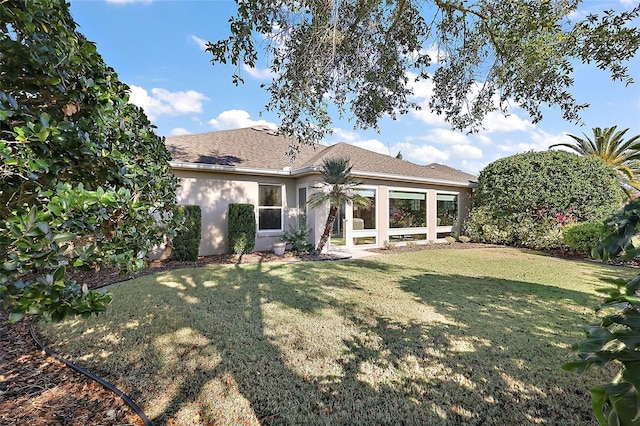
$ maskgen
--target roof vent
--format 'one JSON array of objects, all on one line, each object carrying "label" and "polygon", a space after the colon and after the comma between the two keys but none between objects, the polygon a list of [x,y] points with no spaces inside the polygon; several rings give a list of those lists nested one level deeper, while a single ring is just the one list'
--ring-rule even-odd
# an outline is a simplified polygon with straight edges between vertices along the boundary
[{"label": "roof vent", "polygon": [[266,132],[270,133],[271,132],[275,132],[276,130],[267,125],[258,125],[250,127],[253,129],[253,130]]}]

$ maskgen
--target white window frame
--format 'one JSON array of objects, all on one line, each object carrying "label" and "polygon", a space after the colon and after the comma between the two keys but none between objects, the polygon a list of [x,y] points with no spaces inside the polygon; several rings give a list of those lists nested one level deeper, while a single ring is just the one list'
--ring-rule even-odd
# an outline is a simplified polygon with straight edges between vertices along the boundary
[{"label": "white window frame", "polygon": [[[453,229],[456,224],[460,227],[460,205],[461,193],[453,191],[436,191],[435,196],[435,218],[437,224],[438,214],[438,205],[437,207],[438,199],[438,195],[442,194],[443,195],[457,195],[457,215],[454,221],[454,226],[436,226],[436,239],[438,233],[453,232]],[[443,240],[442,238],[437,240]]]},{"label": "white window frame", "polygon": [[[388,237],[402,235],[425,235],[426,239],[422,240],[414,240],[417,241],[427,241],[429,237],[428,234],[429,204],[429,195],[427,190],[418,188],[396,187],[389,187],[387,192],[388,204],[390,208],[391,200],[390,196],[391,192],[407,192],[424,194],[425,198],[426,211],[425,212],[425,227],[396,228],[392,228],[389,223],[387,223],[388,233],[387,231]],[[390,222],[388,218],[386,222]]]},{"label": "white window frame", "polygon": [[[379,218],[379,214],[380,202],[379,204],[380,188],[377,186],[373,186],[361,185],[354,189],[357,190],[373,190],[375,194],[374,198],[375,208],[374,216],[375,214],[376,227],[372,229],[357,230],[353,230],[353,204],[349,203],[350,208],[348,210],[350,211],[349,224],[349,229],[348,242],[350,247],[377,247],[379,238],[378,232],[380,227]],[[375,237],[375,243],[356,245],[354,239],[361,237]]]},{"label": "white window frame", "polygon": [[[257,234],[262,236],[269,235],[282,235],[284,231],[284,216],[286,204],[286,191],[285,184],[262,182],[258,182],[257,207],[256,205],[257,211],[256,222]],[[281,191],[281,206],[260,206],[260,186],[267,186],[280,187]],[[280,229],[270,229],[260,230],[260,211],[265,209],[272,210],[280,210]]]}]

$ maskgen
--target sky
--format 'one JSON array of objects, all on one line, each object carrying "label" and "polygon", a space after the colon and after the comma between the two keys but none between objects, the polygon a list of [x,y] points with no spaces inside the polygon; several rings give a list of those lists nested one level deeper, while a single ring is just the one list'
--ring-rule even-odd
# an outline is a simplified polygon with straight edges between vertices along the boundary
[{"label": "sky", "polygon": [[[206,41],[214,42],[229,35],[229,18],[235,15],[235,1],[225,0],[71,0],[71,12],[80,32],[96,44],[105,61],[131,89],[130,101],[143,108],[161,136],[200,133],[246,127],[262,124],[278,127],[277,114],[263,111],[269,97],[260,85],[269,83],[272,77],[266,63],[261,60],[253,70],[245,66],[241,70],[245,83],[237,86],[232,83],[233,65],[211,64],[211,55],[204,50]],[[354,130],[352,123],[334,118],[333,133],[324,140],[325,145],[344,142],[394,157],[400,151],[404,159],[419,164],[440,163],[476,175],[488,164],[500,158],[524,152],[545,150],[552,144],[573,141],[566,134],[593,136],[592,128],[618,126],[619,130],[629,128],[626,137],[640,134],[640,54],[627,65],[636,83],[628,86],[621,82],[612,82],[608,73],[599,70],[592,65],[577,65],[574,73],[575,83],[572,93],[579,103],[587,103],[591,106],[581,114],[584,124],[580,126],[563,120],[558,108],[545,108],[543,121],[533,124],[525,111],[515,108],[507,118],[499,113],[490,113],[483,124],[486,130],[471,135],[451,130],[444,121],[424,108],[393,120],[386,118],[381,121],[379,132]],[[607,9],[628,10],[639,0],[585,0],[574,15],[578,18]],[[427,106],[431,91],[428,81],[414,85],[413,102]]]}]

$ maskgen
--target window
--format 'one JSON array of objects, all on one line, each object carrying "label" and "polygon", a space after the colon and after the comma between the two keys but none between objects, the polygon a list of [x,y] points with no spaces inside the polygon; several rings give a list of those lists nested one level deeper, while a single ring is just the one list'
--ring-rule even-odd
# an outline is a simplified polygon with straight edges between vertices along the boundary
[{"label": "window", "polygon": [[458,195],[454,194],[437,194],[437,226],[452,226],[458,221]]},{"label": "window", "polygon": [[306,226],[306,216],[307,188],[305,187],[298,187],[297,201],[298,213],[297,221],[299,227]]},{"label": "window", "polygon": [[283,216],[283,185],[277,185],[259,184],[258,217],[258,231],[281,231],[283,228],[282,222]]},{"label": "window", "polygon": [[389,191],[389,228],[415,228],[426,227],[426,193],[407,192],[399,191]]},{"label": "window", "polygon": [[375,204],[376,198],[376,189],[360,189],[355,191],[355,192],[364,197],[369,199],[369,206],[363,206],[353,205],[353,230],[363,230],[376,229],[376,208]]}]

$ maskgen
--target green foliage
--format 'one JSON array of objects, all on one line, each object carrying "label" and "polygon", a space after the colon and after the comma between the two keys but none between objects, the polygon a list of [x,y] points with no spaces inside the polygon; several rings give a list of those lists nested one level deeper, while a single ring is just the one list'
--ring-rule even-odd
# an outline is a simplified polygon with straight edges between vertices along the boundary
[{"label": "green foliage", "polygon": [[289,224],[289,230],[285,232],[281,240],[291,245],[291,249],[293,252],[300,253],[309,252],[313,248],[312,244],[308,242],[311,231],[307,224],[307,220],[306,216],[299,217],[299,223],[295,227]]},{"label": "green foliage", "polygon": [[349,157],[339,157],[337,158],[328,158],[323,160],[321,171],[323,182],[314,188],[317,190],[309,196],[307,203],[310,207],[315,208],[323,207],[325,204],[329,204],[329,212],[323,233],[316,247],[316,252],[321,252],[330,237],[334,224],[339,206],[349,202],[354,205],[367,206],[370,200],[354,191],[361,184],[351,173],[352,168]]},{"label": "green foliage", "polygon": [[238,254],[254,252],[255,244],[256,228],[255,207],[251,204],[243,204],[233,203],[229,204],[228,221],[228,231],[229,245],[232,252]]},{"label": "green foliage", "polygon": [[173,239],[172,251],[172,255],[175,259],[183,261],[193,261],[197,260],[200,248],[201,234],[201,208],[197,205],[181,205],[176,207],[177,220],[183,225],[176,231],[176,235]]},{"label": "green foliage", "polygon": [[519,154],[497,160],[481,171],[474,199],[474,209],[465,225],[467,234],[475,241],[543,249],[563,247],[562,227],[578,222],[602,220],[620,208],[624,195],[618,183],[616,172],[599,158],[583,157],[563,151],[546,151]]},{"label": "green foliage", "polygon": [[176,181],[168,166],[169,154],[141,109],[128,103],[128,87],[119,81],[116,73],[103,62],[94,45],[77,32],[66,2],[60,0],[6,1],[0,9],[0,168],[0,282],[0,305],[11,311],[10,320],[17,320],[25,314],[41,314],[56,321],[71,315],[104,311],[111,300],[109,293],[84,290],[67,277],[67,265],[77,268],[98,268],[102,266],[115,266],[124,271],[143,267],[147,252],[166,235],[171,235],[172,223],[158,219],[168,217],[174,203]]},{"label": "green foliage", "polygon": [[621,131],[616,131],[617,125],[610,128],[593,128],[593,140],[585,134],[584,139],[573,135],[567,135],[574,139],[575,143],[561,143],[550,146],[550,148],[561,146],[568,148],[581,155],[589,156],[596,156],[601,158],[608,164],[614,167],[618,172],[622,187],[630,198],[640,189],[640,165],[637,160],[640,160],[640,135],[633,136],[627,140],[623,140],[624,136],[629,129],[625,129]]},{"label": "green foliage", "polygon": [[570,248],[579,252],[590,254],[593,249],[598,246],[600,240],[611,230],[602,222],[583,222],[580,223],[569,225],[563,228],[562,232],[564,243]]},{"label": "green foliage", "polygon": [[[601,425],[638,425],[640,421],[640,274],[629,281],[619,280],[615,282],[616,288],[609,290],[606,299],[599,305],[598,310],[602,315],[601,320],[586,329],[586,338],[572,346],[575,359],[564,364],[563,369],[582,373],[593,365],[602,366],[612,363],[619,367],[618,373],[610,383],[595,386],[591,388],[592,409]],[[640,200],[636,200],[628,205],[608,222],[613,230],[593,252],[595,257],[605,260],[617,257],[633,258],[640,254],[640,242],[637,237],[640,230]]]},{"label": "green foliage", "polygon": [[[570,91],[574,83],[573,72],[576,63],[592,64],[610,73],[612,80],[633,81],[624,64],[633,58],[640,45],[640,30],[633,24],[640,11],[640,5],[628,12],[593,11],[581,21],[573,16],[581,0],[552,0],[533,2],[529,0],[426,1],[418,0],[392,1],[342,0],[338,2],[300,2],[296,0],[238,0],[237,16],[230,18],[230,37],[207,45],[215,63],[232,63],[239,71],[243,63],[255,68],[259,60],[259,49],[266,49],[265,57],[275,78],[265,87],[271,98],[266,109],[277,111],[282,119],[280,131],[304,143],[318,143],[331,128],[330,102],[336,106],[341,117],[349,113],[359,128],[377,127],[378,120],[386,115],[393,117],[419,107],[412,99],[414,82],[429,80],[433,83],[433,94],[429,102],[430,110],[442,116],[456,129],[478,129],[484,117],[494,110],[509,111],[511,98],[537,122],[542,118],[542,107],[558,106],[566,120],[579,122],[579,113],[585,106],[578,103]],[[429,46],[435,47],[439,57],[432,57],[426,52]],[[232,78],[237,85],[243,79],[237,71]]]},{"label": "green foliage", "polygon": [[470,237],[465,235],[461,235],[458,239],[461,243],[467,243],[471,241],[471,239]]}]

